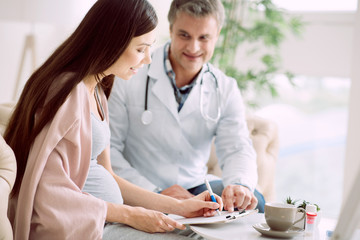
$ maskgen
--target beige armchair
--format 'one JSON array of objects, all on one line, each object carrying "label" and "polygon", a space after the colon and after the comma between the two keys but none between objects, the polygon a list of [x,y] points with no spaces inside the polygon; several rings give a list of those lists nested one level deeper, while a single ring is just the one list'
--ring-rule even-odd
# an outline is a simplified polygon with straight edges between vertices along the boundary
[{"label": "beige armchair", "polygon": [[[263,118],[253,115],[247,117],[247,122],[251,138],[255,149],[257,154],[258,176],[258,181],[257,190],[261,192],[264,196],[266,202],[275,201],[275,182],[274,184],[276,162],[278,157],[279,145],[278,133],[277,126],[275,123]],[[213,143],[209,160],[208,165],[208,172],[215,175],[221,177],[221,170],[219,166],[215,151],[215,147],[214,143]]]},{"label": "beige armchair", "polygon": [[1,104],[0,105],[0,135],[3,135],[4,132],[8,122],[13,109],[15,104],[13,103],[3,103]]},{"label": "beige armchair", "polygon": [[8,202],[9,195],[12,189],[15,180],[16,172],[16,161],[15,156],[12,150],[6,143],[2,136],[4,130],[12,109],[11,104],[9,105],[0,105],[0,239],[7,240],[13,239],[12,228],[10,224],[9,220],[7,216]]}]

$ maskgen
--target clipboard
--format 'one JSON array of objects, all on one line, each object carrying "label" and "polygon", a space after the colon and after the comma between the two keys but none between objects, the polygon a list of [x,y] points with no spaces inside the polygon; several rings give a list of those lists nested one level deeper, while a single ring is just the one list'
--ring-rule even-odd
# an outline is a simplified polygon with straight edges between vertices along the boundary
[{"label": "clipboard", "polygon": [[258,211],[257,209],[255,210],[237,211],[230,213],[227,211],[221,211],[221,215],[220,216],[216,215],[211,217],[201,217],[187,218],[177,215],[169,214],[168,216],[182,224],[186,225],[201,224],[213,224],[228,223],[236,220],[242,217],[248,216],[249,215],[253,213],[257,213]]}]

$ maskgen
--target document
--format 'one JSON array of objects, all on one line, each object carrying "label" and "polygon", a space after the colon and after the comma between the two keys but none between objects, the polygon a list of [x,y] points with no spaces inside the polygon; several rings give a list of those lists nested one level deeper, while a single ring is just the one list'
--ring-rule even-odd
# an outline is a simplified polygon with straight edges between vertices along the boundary
[{"label": "document", "polygon": [[198,224],[209,224],[226,223],[231,222],[242,217],[248,216],[249,214],[256,213],[258,212],[257,208],[256,210],[249,210],[240,212],[238,211],[230,213],[227,211],[221,211],[221,215],[215,215],[211,217],[202,217],[186,218],[178,215],[170,214],[168,216],[177,221],[185,225]]}]

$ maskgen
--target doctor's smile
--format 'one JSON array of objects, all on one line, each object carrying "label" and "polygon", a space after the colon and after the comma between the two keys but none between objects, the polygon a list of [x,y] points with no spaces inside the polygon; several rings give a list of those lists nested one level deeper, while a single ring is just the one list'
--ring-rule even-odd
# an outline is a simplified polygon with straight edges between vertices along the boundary
[{"label": "doctor's smile", "polygon": [[184,56],[190,60],[193,61],[197,60],[203,56],[203,54],[192,55],[192,54],[183,53]]}]

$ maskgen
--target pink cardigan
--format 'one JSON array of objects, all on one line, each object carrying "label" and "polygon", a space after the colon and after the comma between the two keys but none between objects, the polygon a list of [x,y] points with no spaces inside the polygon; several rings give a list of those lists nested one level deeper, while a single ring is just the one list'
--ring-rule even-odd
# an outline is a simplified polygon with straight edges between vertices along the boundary
[{"label": "pink cardigan", "polygon": [[[9,214],[14,230],[14,239],[88,239],[101,239],[107,211],[107,206],[105,202],[81,191],[87,177],[91,155],[91,130],[90,107],[87,88],[81,81],[70,94],[64,104],[60,107],[53,120],[38,135],[30,151],[27,165],[18,199],[12,199]],[[100,95],[107,115],[107,101],[104,94]]]}]

